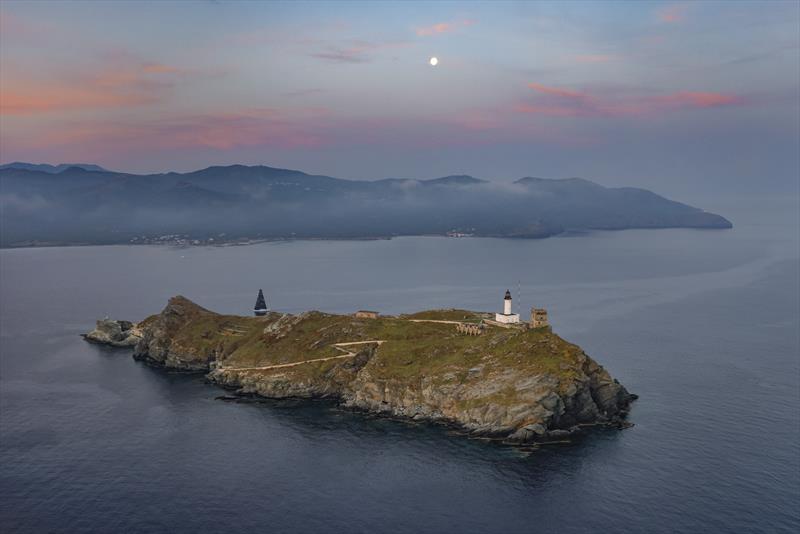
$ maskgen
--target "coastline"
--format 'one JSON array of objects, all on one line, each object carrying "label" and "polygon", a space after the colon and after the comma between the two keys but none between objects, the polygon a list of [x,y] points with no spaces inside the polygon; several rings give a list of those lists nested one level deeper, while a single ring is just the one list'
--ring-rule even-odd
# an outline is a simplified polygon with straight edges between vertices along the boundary
[{"label": "coastline", "polygon": [[220,315],[200,307],[183,297],[173,297],[162,312],[114,335],[106,335],[106,330],[118,331],[113,321],[98,321],[98,328],[86,337],[87,341],[126,340],[136,332],[133,359],[170,372],[205,374],[206,380],[234,394],[220,396],[222,401],[251,402],[256,399],[329,399],[344,409],[405,420],[442,424],[467,435],[511,443],[536,443],[578,435],[589,427],[627,428],[630,405],[637,398],[580,349],[554,334],[548,326],[535,328],[521,324],[510,327],[486,323],[483,335],[464,335],[453,325],[483,319],[486,314],[461,310],[436,310],[401,316],[385,316],[369,319],[313,312],[291,315],[272,312],[262,317]]},{"label": "coastline", "polygon": [[[411,237],[430,237],[454,239],[494,239],[537,240],[558,237],[570,237],[591,235],[596,233],[609,232],[620,232],[630,230],[646,230],[650,231],[684,229],[700,231],[722,231],[734,229],[732,224],[727,227],[660,226],[656,227],[589,228],[583,228],[565,229],[559,232],[542,235],[481,235],[411,234],[379,236],[343,237],[277,237],[194,243],[189,242],[161,241],[133,242],[129,241],[96,243],[88,242],[30,242],[16,243],[0,246],[0,250],[71,247],[114,246],[160,246],[176,248],[215,247],[223,248],[228,247],[247,246],[267,243],[329,241],[351,242],[364,241],[386,241],[398,238]],[[184,241],[196,241],[188,239]]]}]

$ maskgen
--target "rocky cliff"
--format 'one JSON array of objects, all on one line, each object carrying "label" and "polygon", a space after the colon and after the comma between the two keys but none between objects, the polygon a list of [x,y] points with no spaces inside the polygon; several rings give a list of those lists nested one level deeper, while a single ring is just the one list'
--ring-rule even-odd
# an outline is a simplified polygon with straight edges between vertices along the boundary
[{"label": "rocky cliff", "polygon": [[142,337],[142,332],[137,326],[128,321],[120,321],[106,318],[97,321],[95,329],[83,336],[87,341],[99,344],[103,344],[118,347],[132,347],[136,345]]},{"label": "rocky cliff", "polygon": [[460,335],[451,321],[478,322],[484,314],[460,310],[433,311],[407,316],[366,319],[312,312],[296,315],[271,313],[264,317],[223,316],[202,308],[183,297],[173,297],[163,311],[139,324],[142,333],[133,357],[169,369],[207,372],[209,380],[243,394],[277,398],[295,397],[335,399],[344,406],[393,416],[440,422],[457,426],[475,435],[496,437],[519,442],[537,441],[570,434],[585,425],[607,424],[622,425],[634,396],[577,346],[569,343],[547,329],[511,329],[489,326],[481,336]]}]

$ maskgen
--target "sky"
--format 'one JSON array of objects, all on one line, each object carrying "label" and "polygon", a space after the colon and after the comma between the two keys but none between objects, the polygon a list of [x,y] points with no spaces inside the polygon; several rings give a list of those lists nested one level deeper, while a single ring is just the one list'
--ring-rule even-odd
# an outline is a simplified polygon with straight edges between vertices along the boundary
[{"label": "sky", "polygon": [[211,165],[261,164],[354,179],[421,178],[463,173],[491,180],[510,180],[525,176],[556,178],[579,176],[612,186],[631,185],[671,192],[698,190],[794,191],[800,174],[800,2],[436,2],[432,3],[168,1],[27,2],[2,0],[0,4],[0,161],[97,163],[109,169],[139,173],[194,170]]}]

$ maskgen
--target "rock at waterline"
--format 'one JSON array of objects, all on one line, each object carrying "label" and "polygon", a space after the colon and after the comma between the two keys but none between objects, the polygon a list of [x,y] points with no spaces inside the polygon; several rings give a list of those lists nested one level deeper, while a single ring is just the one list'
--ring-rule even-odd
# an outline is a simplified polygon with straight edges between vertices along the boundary
[{"label": "rock at waterline", "polygon": [[123,348],[126,347],[134,347],[142,337],[142,333],[137,327],[137,325],[129,321],[106,319],[97,320],[95,329],[88,333],[83,335],[84,339],[89,342]]}]

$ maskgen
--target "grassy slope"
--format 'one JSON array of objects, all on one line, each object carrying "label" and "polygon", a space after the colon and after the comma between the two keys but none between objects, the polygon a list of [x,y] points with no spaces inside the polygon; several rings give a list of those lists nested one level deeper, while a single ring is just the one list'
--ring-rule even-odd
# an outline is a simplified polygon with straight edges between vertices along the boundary
[{"label": "grassy slope", "polygon": [[[261,318],[219,315],[197,307],[189,309],[183,320],[170,333],[170,339],[179,346],[192,348],[194,352],[220,349],[226,367],[249,367],[294,362],[343,354],[332,347],[334,343],[371,340],[386,340],[369,364],[370,372],[375,379],[417,383],[425,376],[435,383],[449,384],[480,380],[470,369],[481,366],[484,375],[513,371],[528,375],[549,374],[559,378],[563,388],[578,374],[580,348],[565,341],[547,329],[523,330],[488,327],[486,334],[479,336],[459,335],[452,324],[410,322],[406,318],[477,321],[482,315],[462,310],[429,311],[401,317],[382,317],[374,320],[312,312],[298,316],[285,316],[281,322],[296,321],[294,326],[278,328],[277,333],[265,334],[265,328],[276,325],[281,315],[274,313]],[[298,378],[317,377],[342,361],[313,363],[282,370]],[[515,395],[512,390],[491,393],[497,403]],[[154,319],[147,318],[145,325]],[[267,373],[274,371],[253,371]]]},{"label": "grassy slope", "polygon": [[444,310],[429,310],[401,316],[401,318],[412,319],[437,320],[452,320],[466,322],[479,322],[481,318],[489,317],[490,314],[479,313],[466,310],[456,309],[446,309]]}]

